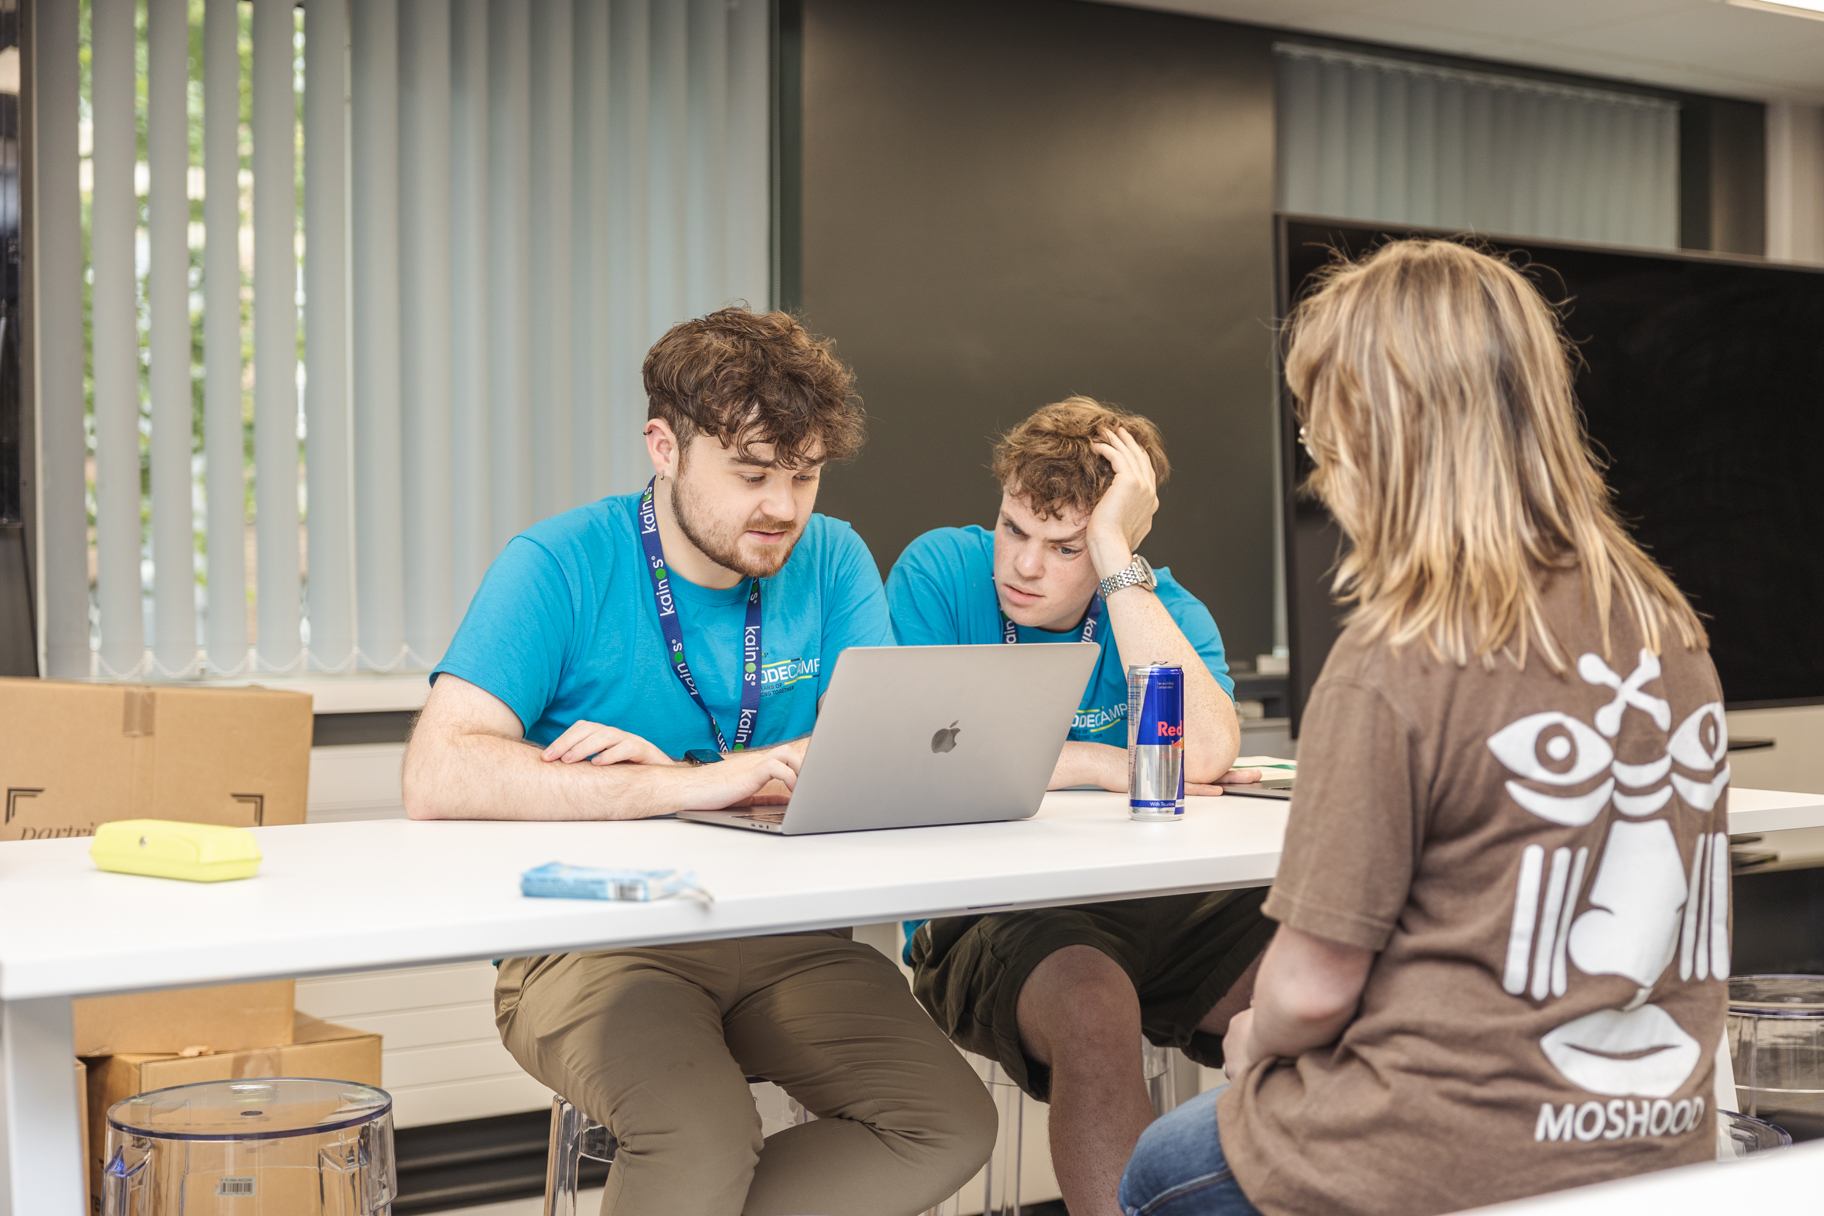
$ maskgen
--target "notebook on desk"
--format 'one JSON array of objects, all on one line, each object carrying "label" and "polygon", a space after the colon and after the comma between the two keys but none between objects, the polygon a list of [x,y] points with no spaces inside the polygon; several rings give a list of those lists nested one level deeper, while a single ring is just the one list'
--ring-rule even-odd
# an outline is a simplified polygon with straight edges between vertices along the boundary
[{"label": "notebook on desk", "polygon": [[1261,782],[1223,786],[1225,795],[1271,798],[1288,800],[1292,797],[1297,761],[1267,756],[1237,757],[1231,767],[1238,770],[1259,769],[1263,773]]}]

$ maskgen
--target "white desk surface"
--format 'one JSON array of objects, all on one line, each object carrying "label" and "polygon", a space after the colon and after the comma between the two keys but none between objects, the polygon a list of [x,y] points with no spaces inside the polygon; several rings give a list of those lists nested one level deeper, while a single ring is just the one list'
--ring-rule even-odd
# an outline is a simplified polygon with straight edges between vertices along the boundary
[{"label": "white desk surface", "polygon": [[[786,838],[666,819],[607,823],[549,823],[372,821],[256,829],[265,860],[255,878],[219,884],[195,884],[98,871],[88,857],[88,839],[0,843],[0,1001],[70,996],[471,959],[845,926],[974,909],[1022,907],[1134,895],[1267,884],[1275,873],[1287,814],[1283,801],[1236,797],[1192,799],[1183,822],[1148,825],[1128,820],[1124,794],[1058,792],[1028,821]],[[521,872],[552,860],[584,865],[692,869],[716,899],[712,907],[677,899],[647,904],[523,898],[518,887]]]},{"label": "white desk surface", "polygon": [[[256,878],[220,884],[194,884],[101,872],[88,859],[88,839],[0,843],[0,1000],[73,996],[598,947],[716,938],[880,922],[909,917],[1269,883],[1277,869],[1287,807],[1276,800],[1236,797],[1190,800],[1184,822],[1146,825],[1127,819],[1124,795],[1075,791],[1050,794],[1031,821],[787,838],[670,820],[605,823],[453,823],[378,821],[257,829],[265,859]],[[552,860],[574,864],[692,869],[716,898],[711,908],[686,899],[641,904],[523,898],[517,889],[520,872]],[[1730,831],[1738,833],[1824,826],[1824,797],[1737,789],[1731,791]]]},{"label": "white desk surface", "polygon": [[1654,1216],[1731,1216],[1736,1213],[1798,1214],[1824,1212],[1820,1181],[1824,1176],[1824,1143],[1804,1143],[1737,1161],[1692,1165],[1481,1208],[1465,1216],[1617,1216],[1621,1214],[1650,1213]]},{"label": "white desk surface", "polygon": [[[1022,822],[788,838],[667,820],[606,824],[357,822],[260,829],[264,863],[254,879],[210,886],[104,873],[92,867],[86,839],[0,843],[0,1215],[76,1212],[82,1190],[79,1119],[71,1069],[73,996],[575,949],[702,939],[850,925],[971,910],[1012,908],[1270,883],[1277,869],[1288,806],[1279,801],[1239,797],[1192,800],[1185,822],[1141,825],[1127,820],[1124,795],[1062,791],[1048,796],[1037,818]],[[675,900],[650,905],[522,898],[518,874],[552,859],[576,864],[693,869],[717,898],[712,907]],[[1824,796],[1734,789],[1729,828],[1736,834],[1824,827]]]}]

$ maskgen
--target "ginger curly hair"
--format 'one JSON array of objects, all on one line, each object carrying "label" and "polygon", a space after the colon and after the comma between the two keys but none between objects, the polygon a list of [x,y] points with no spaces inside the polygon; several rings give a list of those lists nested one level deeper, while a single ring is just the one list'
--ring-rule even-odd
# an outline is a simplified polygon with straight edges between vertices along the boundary
[{"label": "ginger curly hair", "polygon": [[1086,514],[1093,510],[1114,479],[1110,462],[1092,450],[1091,444],[1101,441],[1101,431],[1125,427],[1151,458],[1158,483],[1163,484],[1171,472],[1158,427],[1148,418],[1084,396],[1073,396],[1043,407],[999,438],[993,453],[990,470],[1006,492],[1024,501],[1042,519],[1057,518],[1072,510]]}]

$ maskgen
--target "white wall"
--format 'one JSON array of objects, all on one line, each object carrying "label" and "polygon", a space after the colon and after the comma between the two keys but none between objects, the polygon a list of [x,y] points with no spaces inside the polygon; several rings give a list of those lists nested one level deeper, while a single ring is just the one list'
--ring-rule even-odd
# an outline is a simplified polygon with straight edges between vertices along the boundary
[{"label": "white wall", "polygon": [[1733,786],[1824,794],[1824,705],[1734,711],[1726,715],[1731,740],[1754,737],[1775,739],[1773,749],[1734,752],[1730,757]]},{"label": "white wall", "polygon": [[1824,107],[1777,101],[1767,106],[1767,254],[1770,259],[1824,264]]}]

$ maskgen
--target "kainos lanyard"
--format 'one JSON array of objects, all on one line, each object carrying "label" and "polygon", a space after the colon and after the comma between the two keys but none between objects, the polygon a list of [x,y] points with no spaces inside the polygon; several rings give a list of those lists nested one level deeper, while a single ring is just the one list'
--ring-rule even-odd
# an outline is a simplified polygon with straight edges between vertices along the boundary
[{"label": "kainos lanyard", "polygon": [[761,691],[760,672],[762,620],[761,582],[752,578],[743,631],[743,680],[740,714],[732,750],[726,742],[713,713],[708,708],[687,665],[681,627],[659,535],[654,504],[654,481],[650,480],[639,506],[640,538],[649,568],[660,626],[672,659],[673,669],[687,692],[708,718],[718,752],[741,751],[749,746],[757,722]]},{"label": "kainos lanyard", "polygon": [[[1097,594],[1092,599],[1080,636],[1081,642],[1094,642],[1103,606],[1102,595]],[[1004,644],[1018,644],[1017,625],[1002,612],[1001,616]]]}]

